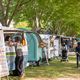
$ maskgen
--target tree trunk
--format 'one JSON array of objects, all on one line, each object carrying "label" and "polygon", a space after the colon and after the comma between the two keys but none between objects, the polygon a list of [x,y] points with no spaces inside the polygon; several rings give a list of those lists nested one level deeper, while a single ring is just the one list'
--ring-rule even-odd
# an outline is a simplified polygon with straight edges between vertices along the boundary
[{"label": "tree trunk", "polygon": [[36,28],[39,28],[39,19],[37,15],[36,18]]}]

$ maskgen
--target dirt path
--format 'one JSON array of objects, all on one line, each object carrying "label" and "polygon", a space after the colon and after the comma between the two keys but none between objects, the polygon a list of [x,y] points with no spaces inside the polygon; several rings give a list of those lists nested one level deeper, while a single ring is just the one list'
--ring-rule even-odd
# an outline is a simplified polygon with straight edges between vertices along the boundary
[{"label": "dirt path", "polygon": [[57,78],[53,79],[47,78],[27,78],[22,80],[80,80],[80,78]]}]

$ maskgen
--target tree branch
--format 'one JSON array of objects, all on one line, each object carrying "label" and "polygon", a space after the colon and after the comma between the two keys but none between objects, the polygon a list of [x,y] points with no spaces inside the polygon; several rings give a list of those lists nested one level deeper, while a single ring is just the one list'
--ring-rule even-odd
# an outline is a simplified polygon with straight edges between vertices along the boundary
[{"label": "tree branch", "polygon": [[0,0],[0,8],[3,15],[4,15],[4,7],[2,3],[2,0]]},{"label": "tree branch", "polygon": [[15,14],[17,14],[21,7],[25,4],[27,4],[31,1],[33,0],[29,0],[25,2],[22,0],[18,0],[14,10],[8,22],[7,26],[9,26]]},{"label": "tree branch", "polygon": [[6,8],[5,20],[6,25],[7,23],[8,18],[9,8],[11,0],[8,0],[8,2],[6,6],[7,10]]},{"label": "tree branch", "polygon": [[19,6],[20,7],[34,0],[29,0],[24,2],[23,0]]},{"label": "tree branch", "polygon": [[5,14],[5,6],[3,4],[3,0],[0,0],[0,8],[1,14],[0,18],[1,17],[0,21],[4,27],[5,24],[5,18],[4,20]]},{"label": "tree branch", "polygon": [[9,26],[12,20],[14,15],[16,14],[18,6],[19,6],[20,2],[20,0],[18,0],[14,10],[7,24],[7,26]]}]

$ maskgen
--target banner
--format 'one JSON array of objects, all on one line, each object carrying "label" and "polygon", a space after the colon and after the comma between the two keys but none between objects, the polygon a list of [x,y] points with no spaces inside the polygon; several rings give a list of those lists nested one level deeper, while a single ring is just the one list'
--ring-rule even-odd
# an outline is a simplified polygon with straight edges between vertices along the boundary
[{"label": "banner", "polygon": [[55,56],[59,56],[59,41],[60,40],[56,39],[54,41],[54,46],[55,52],[54,50]]},{"label": "banner", "polygon": [[7,61],[6,57],[5,46],[4,39],[3,30],[0,30],[0,77],[8,76],[9,75],[9,71]]}]

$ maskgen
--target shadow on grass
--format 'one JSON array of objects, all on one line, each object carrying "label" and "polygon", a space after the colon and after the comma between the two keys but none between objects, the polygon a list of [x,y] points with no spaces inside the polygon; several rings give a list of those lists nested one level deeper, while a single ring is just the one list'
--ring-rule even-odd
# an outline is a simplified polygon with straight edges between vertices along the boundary
[{"label": "shadow on grass", "polygon": [[53,60],[49,62],[51,64],[49,65],[42,65],[39,67],[28,67],[26,70],[26,76],[29,77],[52,77],[50,78],[57,77],[70,77],[68,76],[73,77],[75,77],[80,76],[80,70],[76,68],[76,60],[75,56],[71,56],[70,58],[69,56],[69,62],[61,62],[58,60]]},{"label": "shadow on grass", "polygon": [[[74,78],[79,77],[80,77],[80,69],[77,69],[76,66],[76,57],[74,56],[70,56],[69,58],[69,62],[60,62],[60,60],[54,60],[54,59],[48,63],[50,63],[50,65],[45,64],[45,63],[41,65],[38,67],[37,66],[35,67],[29,66],[31,67],[26,68],[25,71],[26,77],[32,77],[36,78],[34,77],[39,78],[53,78],[66,77],[76,77]],[[16,77],[10,76],[9,75],[9,80],[19,80],[19,78],[15,76]]]}]

